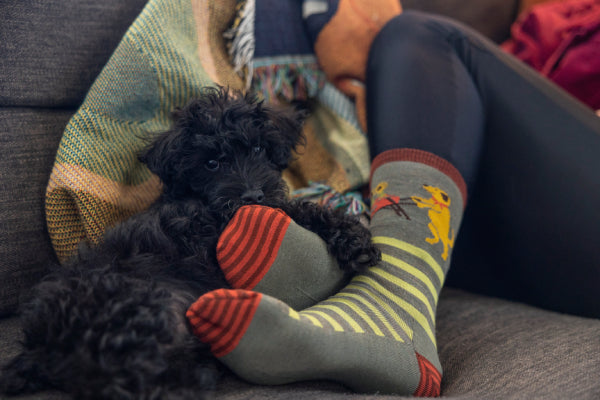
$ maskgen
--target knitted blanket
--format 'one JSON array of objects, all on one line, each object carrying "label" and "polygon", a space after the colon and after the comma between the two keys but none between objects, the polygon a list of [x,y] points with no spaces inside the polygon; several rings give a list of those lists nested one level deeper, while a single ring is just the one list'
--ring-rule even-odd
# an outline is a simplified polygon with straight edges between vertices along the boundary
[{"label": "knitted blanket", "polygon": [[[235,62],[227,52],[227,45],[236,35],[232,34],[248,12],[245,1],[224,0],[150,0],[127,32],[89,91],[82,105],[67,125],[58,150],[46,193],[46,215],[49,234],[59,260],[64,261],[72,256],[81,240],[96,244],[107,227],[148,207],[161,194],[160,182],[137,159],[137,153],[147,144],[147,137],[169,128],[171,111],[201,93],[202,87],[220,84],[240,90],[250,85],[268,97],[275,92],[259,89],[275,87],[277,63],[265,58],[254,60],[261,77],[245,75],[243,71],[234,69]],[[359,187],[368,181],[369,159],[367,142],[351,98],[344,94],[325,71],[323,79],[319,78],[321,64],[308,45],[300,58],[310,60],[307,79],[318,78],[305,100],[310,102],[311,113],[305,125],[307,143],[284,175],[291,189],[304,188],[311,182],[320,182],[340,193]],[[332,20],[352,2],[377,12],[380,5],[395,3],[394,12],[399,12],[398,0],[356,0],[324,1],[306,0]],[[303,2],[275,0],[261,2],[257,0],[256,5],[271,10],[271,18],[291,4],[302,6]],[[261,25],[255,31],[267,32],[273,25],[273,20],[257,19]],[[297,36],[290,36],[290,55],[297,56]],[[270,48],[263,35],[254,37],[259,47]],[[278,60],[286,59],[286,53],[271,54]],[[305,23],[301,12],[296,16],[299,26]],[[335,45],[325,44],[335,54]],[[274,18],[280,25],[287,20]],[[318,36],[321,29],[312,30]]]}]

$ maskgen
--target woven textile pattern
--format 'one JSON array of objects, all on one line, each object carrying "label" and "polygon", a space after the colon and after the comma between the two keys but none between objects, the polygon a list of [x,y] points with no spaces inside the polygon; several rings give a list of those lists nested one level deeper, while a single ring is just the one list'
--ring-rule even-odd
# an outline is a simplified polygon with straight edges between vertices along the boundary
[{"label": "woven textile pattern", "polygon": [[[168,128],[172,109],[185,105],[191,98],[199,95],[205,86],[226,85],[233,89],[243,89],[244,83],[229,63],[223,33],[234,18],[236,1],[232,0],[221,1],[201,0],[150,0],[129,29],[90,89],[83,103],[67,125],[58,150],[46,193],[46,217],[49,232],[56,255],[63,262],[73,255],[80,241],[98,243],[107,227],[145,208],[160,195],[160,182],[137,159],[137,154],[146,144],[149,137]],[[315,100],[313,111],[306,122],[307,144],[284,175],[293,190],[302,187],[313,181],[322,182],[341,192],[364,184],[368,178],[369,159],[365,135],[356,127],[355,118],[348,110],[348,102],[340,92],[323,90]]]}]

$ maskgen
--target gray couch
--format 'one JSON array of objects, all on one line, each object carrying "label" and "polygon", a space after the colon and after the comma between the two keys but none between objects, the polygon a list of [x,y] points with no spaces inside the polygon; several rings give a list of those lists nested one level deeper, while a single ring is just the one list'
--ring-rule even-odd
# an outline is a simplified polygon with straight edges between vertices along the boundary
[{"label": "gray couch", "polygon": [[[145,0],[54,0],[42,1],[25,0],[14,2],[0,2],[0,141],[3,155],[0,159],[0,365],[18,352],[20,329],[17,307],[22,294],[40,279],[49,261],[56,261],[45,229],[44,193],[62,131],[123,34],[144,5]],[[443,291],[439,305],[437,333],[441,360],[444,368],[443,396],[458,399],[502,398],[600,399],[600,321],[555,313],[523,304],[447,287]],[[505,39],[518,7],[517,0],[474,0],[469,2],[453,0],[404,0],[404,6],[449,15],[465,22],[497,42]],[[331,382],[312,382],[276,387],[264,387],[247,384],[230,375],[226,375],[215,397],[232,399],[261,398],[399,398],[392,396],[369,396],[354,394]],[[60,399],[67,397],[61,392],[46,392],[21,398]]]}]

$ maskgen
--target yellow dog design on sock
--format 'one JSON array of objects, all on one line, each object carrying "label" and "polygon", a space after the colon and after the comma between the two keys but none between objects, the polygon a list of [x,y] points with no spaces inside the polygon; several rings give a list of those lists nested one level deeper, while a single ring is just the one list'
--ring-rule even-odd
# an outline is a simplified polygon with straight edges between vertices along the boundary
[{"label": "yellow dog design on sock", "polygon": [[455,236],[453,228],[452,231],[452,238],[450,238],[450,212],[449,208],[451,200],[449,196],[441,189],[427,185],[423,185],[423,188],[433,195],[428,199],[416,196],[410,196],[414,203],[420,208],[429,208],[428,215],[430,219],[428,226],[434,238],[426,238],[425,240],[431,244],[435,244],[441,241],[444,248],[442,255],[443,260],[447,260],[449,252],[449,248],[453,248]]}]

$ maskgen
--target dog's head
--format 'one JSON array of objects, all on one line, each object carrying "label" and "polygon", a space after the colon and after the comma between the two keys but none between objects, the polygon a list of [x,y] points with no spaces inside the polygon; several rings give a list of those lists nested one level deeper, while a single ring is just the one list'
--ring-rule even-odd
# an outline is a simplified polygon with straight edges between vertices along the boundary
[{"label": "dog's head", "polygon": [[287,166],[293,151],[302,141],[302,114],[291,110],[278,110],[266,105],[251,94],[229,93],[225,88],[208,88],[202,96],[193,100],[185,107],[174,112],[174,122],[171,129],[158,137],[139,158],[152,172],[159,176],[164,186],[165,195],[174,199],[194,198],[203,202],[214,211],[228,214],[245,204],[262,204],[275,207],[287,198],[287,188],[280,174]]},{"label": "dog's head", "polygon": [[432,194],[433,199],[439,204],[447,207],[450,206],[451,202],[450,198],[447,193],[440,189],[439,188],[424,184],[423,187],[427,191]]}]

